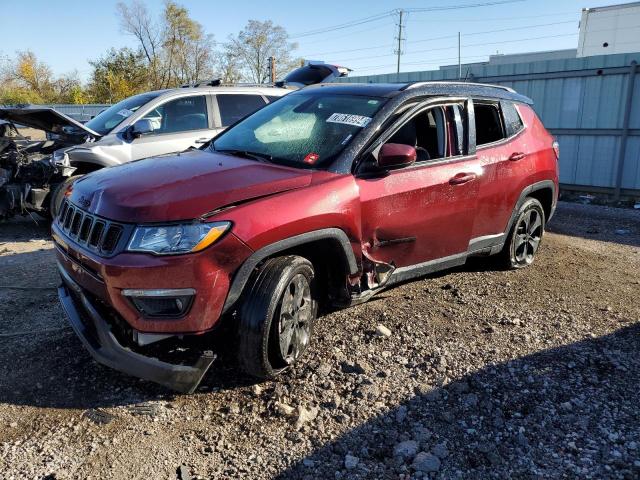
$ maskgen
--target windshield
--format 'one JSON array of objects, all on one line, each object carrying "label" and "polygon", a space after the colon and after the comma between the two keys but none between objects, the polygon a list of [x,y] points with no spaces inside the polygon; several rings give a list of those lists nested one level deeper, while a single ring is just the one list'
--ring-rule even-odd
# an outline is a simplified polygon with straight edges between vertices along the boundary
[{"label": "windshield", "polygon": [[161,94],[163,92],[153,92],[130,97],[108,108],[96,116],[84,125],[90,129],[101,135],[106,135],[114,128],[131,115],[138,109]]},{"label": "windshield", "polygon": [[211,148],[216,151],[234,152],[248,156],[259,157],[272,162],[301,167],[316,168],[328,165],[349,143],[356,134],[370,122],[372,118],[385,102],[385,98],[345,95],[324,95],[319,92],[286,95],[276,102],[268,105],[224,132],[214,141]]}]

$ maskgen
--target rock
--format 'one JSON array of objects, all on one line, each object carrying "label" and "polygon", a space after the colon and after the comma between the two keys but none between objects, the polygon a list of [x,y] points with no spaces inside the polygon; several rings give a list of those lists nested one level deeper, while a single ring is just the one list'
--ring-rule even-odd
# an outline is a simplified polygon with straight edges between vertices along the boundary
[{"label": "rock", "polygon": [[439,443],[432,448],[431,452],[436,456],[441,459],[442,459],[446,458],[449,454],[448,448],[447,447],[445,443]]},{"label": "rock", "polygon": [[406,460],[410,460],[414,458],[417,453],[418,449],[418,443],[413,440],[408,440],[399,443],[395,446],[393,451],[393,455],[397,457],[401,457]]},{"label": "rock", "polygon": [[252,391],[255,396],[260,396],[263,391],[263,390],[261,386],[256,384],[252,387]]},{"label": "rock", "polygon": [[567,401],[560,404],[560,407],[563,411],[568,412],[572,411],[573,406],[572,406],[571,402]]},{"label": "rock", "polygon": [[293,416],[295,411],[295,408],[287,404],[280,402],[276,402],[275,404],[275,408],[277,412],[281,415],[286,416]]},{"label": "rock", "polygon": [[386,337],[390,337],[392,334],[391,330],[384,326],[384,325],[381,324],[377,326],[376,330],[376,334],[379,336]]},{"label": "rock", "polygon": [[360,361],[355,363],[351,362],[342,362],[341,366],[342,372],[347,374],[351,373],[361,375],[368,373],[370,370],[370,366],[364,361]]},{"label": "rock", "polygon": [[331,372],[331,365],[327,363],[321,363],[318,368],[317,371],[318,376],[323,377],[328,377]]},{"label": "rock", "polygon": [[11,427],[9,428],[17,428],[18,424],[17,422],[11,422],[9,426]]},{"label": "rock", "polygon": [[426,473],[439,471],[441,464],[440,459],[432,453],[428,453],[423,451],[417,454],[412,463],[412,468],[420,472]]},{"label": "rock", "polygon": [[191,480],[192,478],[186,465],[182,464],[177,469],[177,480]]},{"label": "rock", "polygon": [[396,421],[396,422],[400,423],[404,421],[407,416],[407,411],[408,411],[406,406],[400,406],[396,411],[395,417]]},{"label": "rock", "polygon": [[350,470],[355,469],[359,462],[359,458],[358,457],[347,454],[345,457],[344,461],[344,465],[347,470]]},{"label": "rock", "polygon": [[319,412],[319,407],[313,407],[307,408],[300,406],[298,408],[296,421],[295,426],[296,429],[300,429],[304,424],[313,420],[316,418]]}]

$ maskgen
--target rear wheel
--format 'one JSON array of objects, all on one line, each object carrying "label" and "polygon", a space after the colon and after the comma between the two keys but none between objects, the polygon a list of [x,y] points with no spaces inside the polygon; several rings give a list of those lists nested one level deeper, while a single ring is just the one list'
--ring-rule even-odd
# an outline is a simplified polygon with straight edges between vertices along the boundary
[{"label": "rear wheel", "polygon": [[545,217],[544,210],[541,204],[537,199],[531,198],[527,198],[519,210],[508,238],[500,254],[501,261],[506,268],[522,268],[531,264],[534,260],[543,236],[545,225]]},{"label": "rear wheel", "polygon": [[267,260],[260,270],[255,274],[246,291],[239,312],[238,337],[239,342],[238,359],[240,366],[246,373],[261,378],[273,378],[297,361],[308,348],[313,331],[313,326],[317,311],[317,302],[315,298],[313,281],[314,271],[312,264],[304,258],[297,256],[285,256]]}]

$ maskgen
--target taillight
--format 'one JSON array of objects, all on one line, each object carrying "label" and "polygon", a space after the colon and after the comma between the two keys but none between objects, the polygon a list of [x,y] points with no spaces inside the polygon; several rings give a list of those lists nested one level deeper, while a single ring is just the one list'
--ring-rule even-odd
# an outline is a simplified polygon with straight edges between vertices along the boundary
[{"label": "taillight", "polygon": [[556,156],[556,159],[559,160],[559,144],[555,139],[552,144],[552,147]]}]

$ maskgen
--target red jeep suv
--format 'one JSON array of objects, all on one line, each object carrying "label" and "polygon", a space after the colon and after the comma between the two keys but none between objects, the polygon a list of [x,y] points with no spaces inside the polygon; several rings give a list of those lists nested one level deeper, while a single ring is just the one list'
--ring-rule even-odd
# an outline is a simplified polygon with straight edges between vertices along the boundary
[{"label": "red jeep suv", "polygon": [[265,379],[279,374],[299,358],[310,344],[319,303],[344,306],[360,303],[393,284],[464,263],[470,255],[497,255],[506,267],[518,268],[531,265],[558,197],[558,146],[531,108],[531,100],[506,87],[456,82],[426,82],[410,84],[321,84],[286,95],[240,121],[200,149],[104,169],[79,179],[70,190],[52,227],[62,284],[58,295],[75,331],[96,360],[115,369],[188,393],[194,390],[213,361],[213,353],[202,348],[189,363],[161,360],[163,347],[212,331],[225,317],[236,331],[238,362],[247,373]]}]

